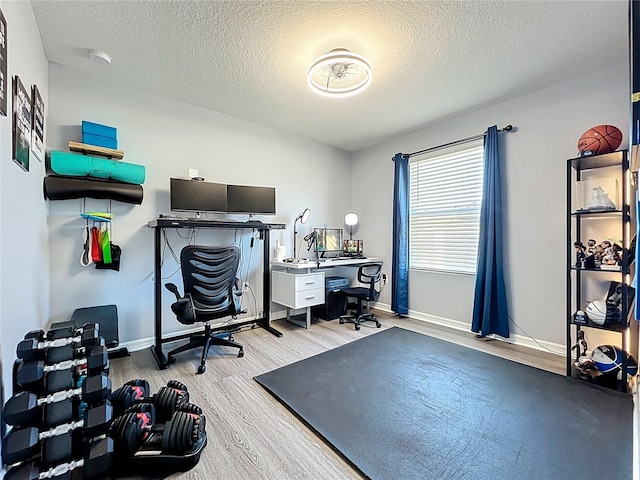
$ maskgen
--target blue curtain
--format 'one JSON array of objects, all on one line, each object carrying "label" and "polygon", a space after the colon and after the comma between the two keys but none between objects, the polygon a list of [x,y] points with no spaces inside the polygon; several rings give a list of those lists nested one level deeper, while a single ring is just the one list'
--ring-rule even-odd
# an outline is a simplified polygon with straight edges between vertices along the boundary
[{"label": "blue curtain", "polygon": [[509,337],[509,324],[504,277],[503,262],[502,204],[501,187],[500,160],[499,152],[497,126],[488,127],[484,142],[484,173],[483,196],[481,209],[477,272],[475,288],[472,327],[472,331],[484,336],[492,334],[497,334],[503,337]]},{"label": "blue curtain", "polygon": [[[635,288],[635,304],[633,308],[634,313],[634,317],[636,320],[640,320],[640,288],[638,288],[638,273],[637,269],[636,272],[631,282],[631,287]],[[640,189],[636,193],[636,216],[636,232],[640,232]],[[636,237],[634,237],[635,241],[635,247],[633,244],[633,240],[631,246],[634,250],[632,254],[633,258],[632,262],[639,258],[640,258],[640,243]],[[639,267],[636,264],[636,269]]]},{"label": "blue curtain", "polygon": [[391,283],[392,291],[391,310],[400,316],[408,315],[408,285],[409,251],[409,178],[408,157],[399,153],[394,156],[395,169],[394,180],[393,219],[393,241],[392,264],[392,276]]}]

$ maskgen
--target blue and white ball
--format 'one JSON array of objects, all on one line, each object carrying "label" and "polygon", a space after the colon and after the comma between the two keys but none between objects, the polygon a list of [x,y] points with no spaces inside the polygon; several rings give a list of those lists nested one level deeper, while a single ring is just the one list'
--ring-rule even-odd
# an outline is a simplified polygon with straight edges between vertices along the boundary
[{"label": "blue and white ball", "polygon": [[607,312],[607,307],[605,301],[601,300],[595,300],[588,303],[585,310],[589,320],[598,325],[604,325],[605,323]]},{"label": "blue and white ball", "polygon": [[[621,379],[621,372],[623,356],[625,354],[622,349],[611,345],[602,345],[597,347],[592,351],[591,356],[596,368],[601,372],[606,374],[613,373],[617,374],[618,379]],[[627,374],[629,378],[637,374],[638,372],[638,366],[637,362],[633,356],[627,353]]]}]

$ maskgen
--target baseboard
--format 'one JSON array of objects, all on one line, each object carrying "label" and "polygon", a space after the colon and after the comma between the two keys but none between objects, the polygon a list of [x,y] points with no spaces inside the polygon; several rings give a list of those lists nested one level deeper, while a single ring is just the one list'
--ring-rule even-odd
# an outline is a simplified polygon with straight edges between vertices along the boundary
[{"label": "baseboard", "polygon": [[[523,346],[537,350],[555,354],[564,357],[567,353],[564,345],[542,340],[535,340],[526,336],[512,333],[510,338],[506,339],[496,335],[488,336],[491,338],[513,344]],[[460,321],[416,311],[409,309],[408,317],[461,331],[470,332],[470,324]],[[374,308],[393,314],[389,304],[375,303]]]},{"label": "baseboard", "polygon": [[[543,351],[549,352],[564,357],[566,353],[564,345],[541,340],[537,340],[538,343],[529,337],[517,334],[512,334],[508,340],[498,336],[490,336],[490,338]],[[414,319],[423,321],[465,332],[470,332],[470,325],[464,322],[412,310],[409,310],[408,316]],[[155,341],[154,337],[148,337],[146,338],[120,343],[120,348],[127,348],[130,352],[142,350],[152,346]],[[165,339],[175,337],[186,334],[195,333],[201,330],[201,327],[197,327],[174,332],[164,336]],[[393,314],[389,304],[377,303],[373,307],[387,313]],[[286,311],[279,311],[271,314],[272,321],[286,318]]]},{"label": "baseboard", "polygon": [[[154,345],[155,341],[155,337],[152,336],[127,342],[122,342],[119,344],[119,348],[126,348],[131,352],[143,350]],[[195,327],[177,331],[164,335],[163,339],[167,340],[168,339],[202,331],[202,325],[200,325]],[[273,321],[281,318],[286,318],[286,312],[279,312],[270,316]],[[246,321],[251,320],[250,316],[245,318],[239,318],[238,321]],[[216,327],[216,324],[211,323],[212,327]],[[234,324],[230,324],[231,327]]]}]

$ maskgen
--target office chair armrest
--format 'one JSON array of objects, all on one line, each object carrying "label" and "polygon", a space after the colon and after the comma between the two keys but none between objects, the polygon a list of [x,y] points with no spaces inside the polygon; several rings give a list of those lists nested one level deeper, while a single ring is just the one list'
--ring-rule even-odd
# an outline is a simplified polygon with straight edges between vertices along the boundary
[{"label": "office chair armrest", "polygon": [[192,324],[197,320],[197,316],[194,303],[191,294],[188,294],[183,297],[179,297],[176,302],[171,305],[171,309],[181,323],[188,324]]},{"label": "office chair armrest", "polygon": [[233,291],[234,295],[239,296],[240,296],[243,294],[243,290],[241,282],[241,280],[237,277],[236,276]]},{"label": "office chair armrest", "polygon": [[164,285],[166,286],[165,287],[176,296],[176,300],[179,301],[183,298],[179,293],[179,291],[176,285],[172,283],[168,283]]}]

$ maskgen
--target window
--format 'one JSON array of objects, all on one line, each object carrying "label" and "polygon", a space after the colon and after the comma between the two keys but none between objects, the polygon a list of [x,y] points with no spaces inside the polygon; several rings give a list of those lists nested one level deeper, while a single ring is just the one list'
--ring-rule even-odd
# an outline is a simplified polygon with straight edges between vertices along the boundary
[{"label": "window", "polygon": [[481,140],[470,145],[458,146],[456,150],[440,151],[412,159],[410,165],[410,223],[409,240],[411,269],[426,270],[467,274],[475,274],[476,270],[479,233],[479,223],[483,189],[484,149]]}]

